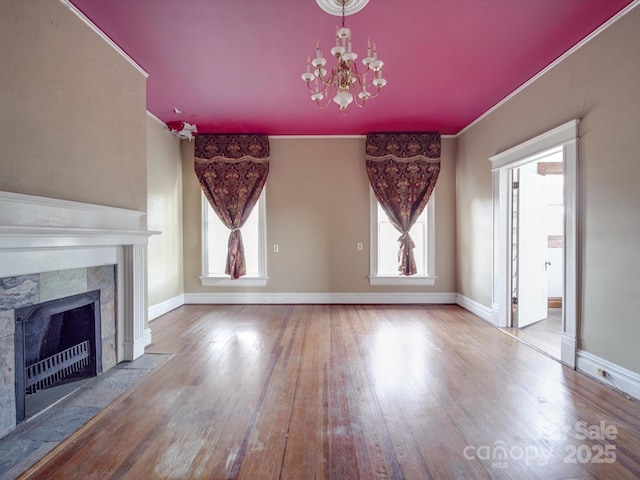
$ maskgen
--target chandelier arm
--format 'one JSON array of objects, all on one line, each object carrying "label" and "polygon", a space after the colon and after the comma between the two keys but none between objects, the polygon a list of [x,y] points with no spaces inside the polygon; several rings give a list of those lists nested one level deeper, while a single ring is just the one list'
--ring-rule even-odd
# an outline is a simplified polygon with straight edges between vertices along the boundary
[{"label": "chandelier arm", "polygon": [[320,81],[325,87],[333,86],[335,79],[339,72],[339,70],[335,67],[326,75],[328,76],[323,77],[321,76],[317,77]]},{"label": "chandelier arm", "polygon": [[324,78],[320,77],[319,78],[322,83],[323,87],[319,92],[323,94],[325,97],[324,101],[326,102],[323,107],[321,104],[321,100],[315,102],[321,109],[325,109],[330,105],[333,98],[335,94],[335,83],[334,78],[337,73],[334,68],[328,78]]},{"label": "chandelier arm", "polygon": [[367,67],[367,68],[363,73],[359,73],[357,69],[357,65],[354,64],[355,77],[360,88],[360,92],[366,92],[370,95],[363,99],[359,99],[359,95],[354,96],[354,103],[359,107],[363,107],[368,99],[374,98],[378,95],[380,88],[377,88],[375,94],[368,91],[367,88],[372,87],[374,83],[367,83],[366,77],[368,73],[372,70]]},{"label": "chandelier arm", "polygon": [[353,99],[353,103],[360,108],[364,107],[366,100],[364,100],[360,99],[358,95],[354,95]]},{"label": "chandelier arm", "polygon": [[317,106],[322,110],[326,109],[331,103],[331,96],[327,96],[324,100],[324,104],[321,104],[322,101],[320,100],[316,101]]},{"label": "chandelier arm", "polygon": [[325,77],[321,76],[316,77],[320,86],[321,84],[323,88],[319,88],[317,92],[315,89],[315,85],[313,85],[312,81],[306,82],[307,88],[312,94],[319,93],[330,95],[334,86],[335,78],[338,72],[336,68],[334,68]]},{"label": "chandelier arm", "polygon": [[318,90],[316,93],[315,86],[311,87],[313,86],[309,83],[307,85],[308,90],[313,94],[318,93],[324,93],[324,92],[326,89],[326,87],[322,87],[324,88]]},{"label": "chandelier arm", "polygon": [[354,73],[359,85],[360,85],[361,89],[364,89],[369,86],[371,86],[366,83],[366,76],[369,70],[368,67],[366,71],[362,73],[358,72],[357,66],[354,62],[353,67]]},{"label": "chandelier arm", "polygon": [[[373,82],[375,78],[375,76],[371,82],[367,82],[367,77],[368,73],[372,72],[376,73],[367,66],[365,71],[361,73],[357,71],[357,65],[354,64],[354,68],[359,84],[363,89],[375,86]],[[378,87],[375,88],[379,91],[381,89]]]}]

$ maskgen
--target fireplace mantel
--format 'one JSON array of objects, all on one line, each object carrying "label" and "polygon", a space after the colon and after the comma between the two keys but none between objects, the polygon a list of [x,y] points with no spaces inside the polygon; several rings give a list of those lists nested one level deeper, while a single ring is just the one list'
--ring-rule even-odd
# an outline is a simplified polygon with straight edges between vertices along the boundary
[{"label": "fireplace mantel", "polygon": [[132,360],[142,355],[145,346],[151,343],[151,331],[145,327],[147,311],[145,286],[146,264],[146,248],[149,236],[160,233],[146,230],[146,212],[0,191],[0,278],[76,268],[116,264],[118,305],[117,316],[118,341],[117,346],[117,361]]}]

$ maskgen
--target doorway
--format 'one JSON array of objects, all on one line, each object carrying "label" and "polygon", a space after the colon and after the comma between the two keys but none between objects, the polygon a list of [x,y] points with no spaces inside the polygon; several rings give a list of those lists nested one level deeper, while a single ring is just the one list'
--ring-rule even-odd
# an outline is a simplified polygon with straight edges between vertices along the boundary
[{"label": "doorway", "polygon": [[563,277],[564,195],[564,171],[562,146],[538,155],[531,161],[511,170],[512,185],[511,202],[511,297],[512,301],[510,325],[504,330],[559,361],[561,353]]},{"label": "doorway", "polygon": [[564,211],[562,245],[563,252],[562,269],[562,301],[561,318],[562,330],[560,336],[560,361],[575,369],[577,342],[577,327],[578,311],[577,296],[578,262],[577,221],[578,217],[577,204],[577,145],[579,120],[573,120],[567,123],[492,157],[494,230],[492,321],[499,328],[513,328],[512,307],[514,270],[512,253],[513,217],[513,170],[548,156],[550,151],[556,149],[562,154],[563,176],[564,181],[563,200]]}]

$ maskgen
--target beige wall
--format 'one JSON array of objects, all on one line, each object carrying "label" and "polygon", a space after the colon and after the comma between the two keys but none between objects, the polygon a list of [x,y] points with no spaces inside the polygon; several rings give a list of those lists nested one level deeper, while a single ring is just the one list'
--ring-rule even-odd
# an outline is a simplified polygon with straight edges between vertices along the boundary
[{"label": "beige wall", "polygon": [[457,177],[457,266],[458,292],[486,306],[491,306],[492,264],[492,189],[489,157],[575,118],[581,118],[579,147],[579,201],[581,228],[581,317],[579,331],[580,348],[636,372],[640,372],[640,358],[637,345],[640,329],[637,313],[640,309],[640,293],[636,274],[640,269],[640,258],[637,247],[640,236],[640,187],[640,133],[639,129],[640,107],[640,8],[636,8],[458,138]]},{"label": "beige wall", "polygon": [[148,305],[153,306],[183,294],[182,229],[182,171],[180,151],[180,140],[172,134],[157,121],[147,115],[147,191],[148,195],[147,216],[147,225],[149,230],[160,231],[161,235],[150,236],[148,248]]},{"label": "beige wall", "polygon": [[[436,274],[438,278],[434,287],[397,288],[369,285],[369,186],[364,164],[364,138],[319,138],[272,138],[270,172],[266,187],[268,252],[267,265],[269,279],[266,287],[249,289],[202,287],[198,278],[201,273],[200,189],[193,170],[193,143],[183,142],[184,249],[185,253],[185,292],[225,292],[244,291],[289,293],[410,292],[455,292],[455,139],[443,139],[441,172],[436,189]],[[358,241],[366,245],[362,252],[355,251]],[[279,253],[273,253],[273,243],[279,244]]]},{"label": "beige wall", "polygon": [[141,210],[146,210],[146,145],[145,138],[146,78],[60,2],[44,0],[2,1],[0,20],[0,104],[2,108],[0,119],[0,190]]}]

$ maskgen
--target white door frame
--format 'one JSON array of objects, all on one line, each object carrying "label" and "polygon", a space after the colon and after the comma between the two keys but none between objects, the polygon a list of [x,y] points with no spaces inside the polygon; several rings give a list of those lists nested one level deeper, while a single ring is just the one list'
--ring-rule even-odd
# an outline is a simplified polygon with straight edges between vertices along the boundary
[{"label": "white door frame", "polygon": [[498,327],[507,327],[510,323],[511,295],[511,250],[510,243],[511,221],[511,198],[510,171],[535,159],[536,156],[556,147],[562,147],[564,160],[564,200],[565,214],[563,244],[564,258],[563,317],[562,321],[563,331],[561,341],[561,361],[572,368],[576,366],[578,305],[578,206],[577,202],[578,192],[578,155],[577,148],[579,120],[575,119],[490,158],[492,163],[494,228],[493,243],[493,271],[492,322]]}]

